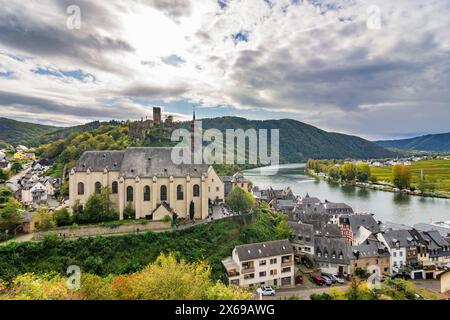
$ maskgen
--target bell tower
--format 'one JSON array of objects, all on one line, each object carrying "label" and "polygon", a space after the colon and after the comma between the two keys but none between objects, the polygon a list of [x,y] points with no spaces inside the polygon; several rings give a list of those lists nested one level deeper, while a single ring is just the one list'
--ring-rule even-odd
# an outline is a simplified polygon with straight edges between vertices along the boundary
[{"label": "bell tower", "polygon": [[193,106],[193,118],[191,124],[191,152],[194,153],[195,151],[195,125],[196,117],[195,110],[195,106]]}]

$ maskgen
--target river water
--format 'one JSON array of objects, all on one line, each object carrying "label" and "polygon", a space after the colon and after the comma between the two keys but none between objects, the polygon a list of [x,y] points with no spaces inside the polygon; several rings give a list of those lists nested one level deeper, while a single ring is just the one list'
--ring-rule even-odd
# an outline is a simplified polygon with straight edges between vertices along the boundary
[{"label": "river water", "polygon": [[446,221],[450,220],[450,199],[426,198],[360,188],[349,186],[341,186],[338,184],[315,179],[305,174],[304,164],[289,164],[276,167],[270,167],[247,170],[244,173],[247,178],[253,181],[255,185],[261,188],[267,188],[271,186],[275,189],[281,189],[289,185],[296,195],[304,196],[307,194],[320,198],[322,201],[327,200],[333,202],[344,202],[353,207],[354,211],[361,211],[375,214],[376,220],[387,221],[404,224],[411,226],[419,222],[429,222]]}]

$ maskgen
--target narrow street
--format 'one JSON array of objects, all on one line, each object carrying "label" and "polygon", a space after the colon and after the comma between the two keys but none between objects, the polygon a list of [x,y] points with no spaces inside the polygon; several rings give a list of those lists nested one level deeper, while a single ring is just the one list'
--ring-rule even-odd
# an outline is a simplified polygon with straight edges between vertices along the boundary
[{"label": "narrow street", "polygon": [[32,169],[31,164],[27,169],[23,170],[17,174],[11,177],[8,181],[15,183],[19,183],[17,182],[25,176],[31,169]]},{"label": "narrow street", "polygon": [[[296,288],[288,289],[280,289],[276,290],[276,295],[274,296],[263,297],[263,300],[287,300],[291,298],[291,297],[295,297],[300,300],[310,300],[310,296],[313,294],[319,294],[326,293],[332,288],[328,286],[324,287],[306,288],[302,286],[297,286]],[[338,285],[333,287],[337,287],[341,290],[345,290],[349,289],[349,285]]]}]

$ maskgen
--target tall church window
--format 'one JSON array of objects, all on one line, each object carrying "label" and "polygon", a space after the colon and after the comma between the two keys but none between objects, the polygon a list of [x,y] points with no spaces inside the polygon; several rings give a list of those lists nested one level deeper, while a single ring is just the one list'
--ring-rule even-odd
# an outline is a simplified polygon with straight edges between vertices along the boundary
[{"label": "tall church window", "polygon": [[144,189],[144,201],[146,202],[150,201],[150,193],[151,191],[149,186],[145,186]]},{"label": "tall church window", "polygon": [[112,194],[117,194],[118,192],[118,185],[117,181],[114,181],[112,184],[112,189],[111,187],[112,191]]},{"label": "tall church window", "polygon": [[101,192],[101,188],[102,186],[100,182],[96,182],[95,185],[95,193],[99,193]]},{"label": "tall church window", "polygon": [[84,195],[84,183],[80,182],[78,184],[78,195]]},{"label": "tall church window", "polygon": [[193,186],[193,196],[195,197],[199,197],[200,195],[200,186],[197,184]]},{"label": "tall church window", "polygon": [[160,200],[163,201],[167,201],[167,187],[165,186],[161,186],[160,191]]},{"label": "tall church window", "polygon": [[183,200],[184,198],[184,192],[183,187],[182,185],[178,185],[177,188],[177,200]]},{"label": "tall church window", "polygon": [[133,187],[129,186],[128,185],[126,194],[127,196],[127,202],[133,202],[134,198],[134,196]]}]

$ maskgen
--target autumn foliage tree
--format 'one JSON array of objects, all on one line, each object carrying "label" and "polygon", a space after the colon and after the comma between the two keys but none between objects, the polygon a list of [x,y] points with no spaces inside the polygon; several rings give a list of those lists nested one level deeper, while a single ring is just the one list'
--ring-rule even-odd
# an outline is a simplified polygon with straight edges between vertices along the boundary
[{"label": "autumn foliage tree", "polygon": [[407,189],[411,187],[411,183],[412,175],[409,167],[404,165],[394,165],[392,169],[392,181],[395,186],[400,189]]},{"label": "autumn foliage tree", "polygon": [[81,285],[79,289],[70,290],[67,285],[67,280],[61,276],[56,274],[36,275],[31,273],[18,276],[12,282],[7,289],[3,289],[0,293],[0,299],[41,300],[70,300],[74,299],[89,300],[215,300],[219,299],[226,300],[245,300],[251,297],[252,293],[246,289],[234,286],[228,286],[220,282],[211,281],[211,267],[204,261],[189,263],[183,260],[178,261],[174,254],[161,254],[154,263],[149,264],[146,268],[138,272],[126,275],[102,277],[84,273],[81,278]]}]

